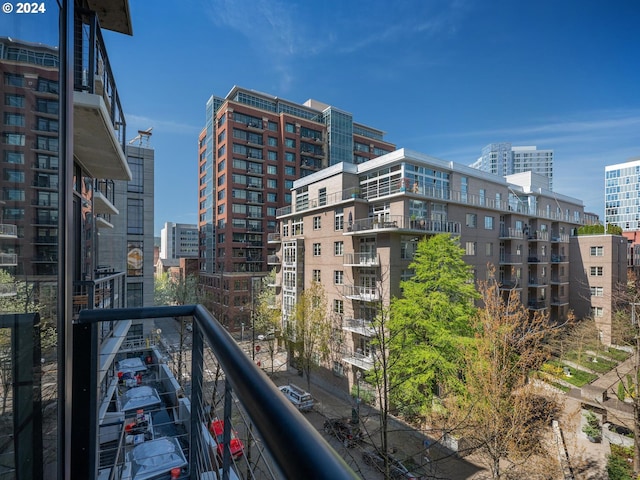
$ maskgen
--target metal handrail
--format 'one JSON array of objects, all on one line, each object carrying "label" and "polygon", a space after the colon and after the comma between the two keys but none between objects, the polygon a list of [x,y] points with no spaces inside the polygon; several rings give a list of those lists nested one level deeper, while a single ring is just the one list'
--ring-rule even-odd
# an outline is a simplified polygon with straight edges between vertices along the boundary
[{"label": "metal handrail", "polygon": [[[284,478],[347,479],[358,478],[348,465],[329,445],[323,438],[286,399],[264,373],[251,361],[221,324],[201,305],[114,309],[106,310],[82,310],[73,327],[75,339],[81,340],[91,335],[89,326],[94,326],[104,321],[133,320],[193,316],[193,359],[202,361],[202,339],[207,340],[235,393],[263,440]],[[88,411],[96,408],[97,402],[91,401],[88,409],[82,399],[88,395],[85,387],[76,385],[72,409],[74,420],[71,432],[71,465],[77,466],[79,478],[91,478],[90,466],[86,459],[86,445],[96,445],[96,438],[91,438],[91,429],[86,428],[97,413]],[[191,408],[192,444],[203,444],[197,439],[201,434],[195,408]],[[74,358],[74,363],[85,361],[87,359]],[[201,364],[193,372],[203,372]]]}]

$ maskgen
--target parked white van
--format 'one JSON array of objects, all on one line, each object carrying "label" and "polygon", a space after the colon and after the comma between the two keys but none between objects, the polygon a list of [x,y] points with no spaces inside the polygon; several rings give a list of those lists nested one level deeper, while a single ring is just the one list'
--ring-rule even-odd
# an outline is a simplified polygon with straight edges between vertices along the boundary
[{"label": "parked white van", "polygon": [[282,386],[278,387],[283,394],[289,399],[298,410],[303,411],[307,411],[312,409],[314,403],[311,394],[305,391],[297,386],[293,384],[289,384]]}]

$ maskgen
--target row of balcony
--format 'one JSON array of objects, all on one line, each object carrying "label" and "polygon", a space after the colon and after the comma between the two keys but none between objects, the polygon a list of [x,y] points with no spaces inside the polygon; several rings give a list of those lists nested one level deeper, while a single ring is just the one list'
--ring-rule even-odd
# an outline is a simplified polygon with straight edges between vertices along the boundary
[{"label": "row of balcony", "polygon": [[[538,254],[529,254],[526,258],[526,262],[532,264],[553,263],[551,264],[566,263],[569,261],[568,256],[564,255],[552,254],[551,256]],[[499,263],[503,265],[516,264],[524,264],[524,254],[515,254],[501,253],[499,259]]]},{"label": "row of balcony", "polygon": [[502,240],[527,240],[532,242],[539,241],[549,241],[550,238],[552,243],[568,243],[570,236],[567,234],[562,233],[556,234],[551,234],[547,231],[543,231],[537,230],[530,233],[527,228],[523,230],[510,227],[506,227],[500,230],[499,238]]},{"label": "row of balcony", "polygon": [[[353,187],[314,199],[303,204],[284,207],[277,210],[276,216],[279,217],[301,212],[313,208],[335,205],[351,199],[361,199],[370,201],[393,195],[409,195],[416,198],[423,198],[485,208],[498,211],[507,214],[518,214],[522,216],[580,224],[584,224],[584,218],[577,219],[566,213],[532,209],[525,203],[511,204],[507,201],[498,201],[482,196],[446,189],[429,186],[410,186],[408,179],[394,179],[383,185],[375,185],[359,187]],[[563,235],[552,235],[553,241],[562,241]],[[524,237],[524,232],[520,233]]]}]

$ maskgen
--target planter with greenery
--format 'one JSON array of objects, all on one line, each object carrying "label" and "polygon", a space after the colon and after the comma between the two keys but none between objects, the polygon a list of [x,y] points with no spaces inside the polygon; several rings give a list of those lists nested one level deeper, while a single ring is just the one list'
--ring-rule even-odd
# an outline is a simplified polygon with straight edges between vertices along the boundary
[{"label": "planter with greenery", "polygon": [[582,430],[590,441],[594,443],[599,443],[602,438],[602,429],[600,423],[598,419],[594,413],[589,411],[585,415],[586,423],[583,425]]}]

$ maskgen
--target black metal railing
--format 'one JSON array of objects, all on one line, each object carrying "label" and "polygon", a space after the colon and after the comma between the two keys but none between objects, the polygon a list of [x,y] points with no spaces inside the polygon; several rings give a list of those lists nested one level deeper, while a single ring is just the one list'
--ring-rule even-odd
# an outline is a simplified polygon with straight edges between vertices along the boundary
[{"label": "black metal railing", "polygon": [[123,150],[125,149],[126,133],[126,123],[114,77],[110,63],[96,12],[76,9],[77,14],[76,41],[76,51],[74,57],[74,90],[86,92],[102,96],[109,111],[110,117],[114,131]]},{"label": "black metal railing", "polygon": [[[82,310],[73,325],[74,348],[73,353],[73,376],[70,380],[72,421],[69,450],[72,478],[96,479],[98,460],[98,401],[97,395],[98,333],[102,322],[149,320],[171,317],[187,319],[192,326],[190,353],[191,357],[190,402],[187,433],[183,438],[187,443],[188,468],[182,471],[180,478],[200,479],[203,472],[199,460],[201,455],[206,455],[208,430],[204,428],[202,414],[207,403],[203,394],[203,376],[211,367],[211,361],[205,362],[205,349],[210,350],[223,373],[224,389],[224,418],[228,420],[232,403],[237,402],[250,421],[251,427],[259,436],[267,452],[259,460],[273,463],[272,478],[352,479],[357,477],[347,464],[326,442],[323,438],[286,399],[269,379],[242,350],[221,324],[201,305],[117,309],[111,310]],[[221,478],[229,478],[230,449],[225,447],[222,459]],[[222,445],[230,445],[230,425],[226,420]]]}]

